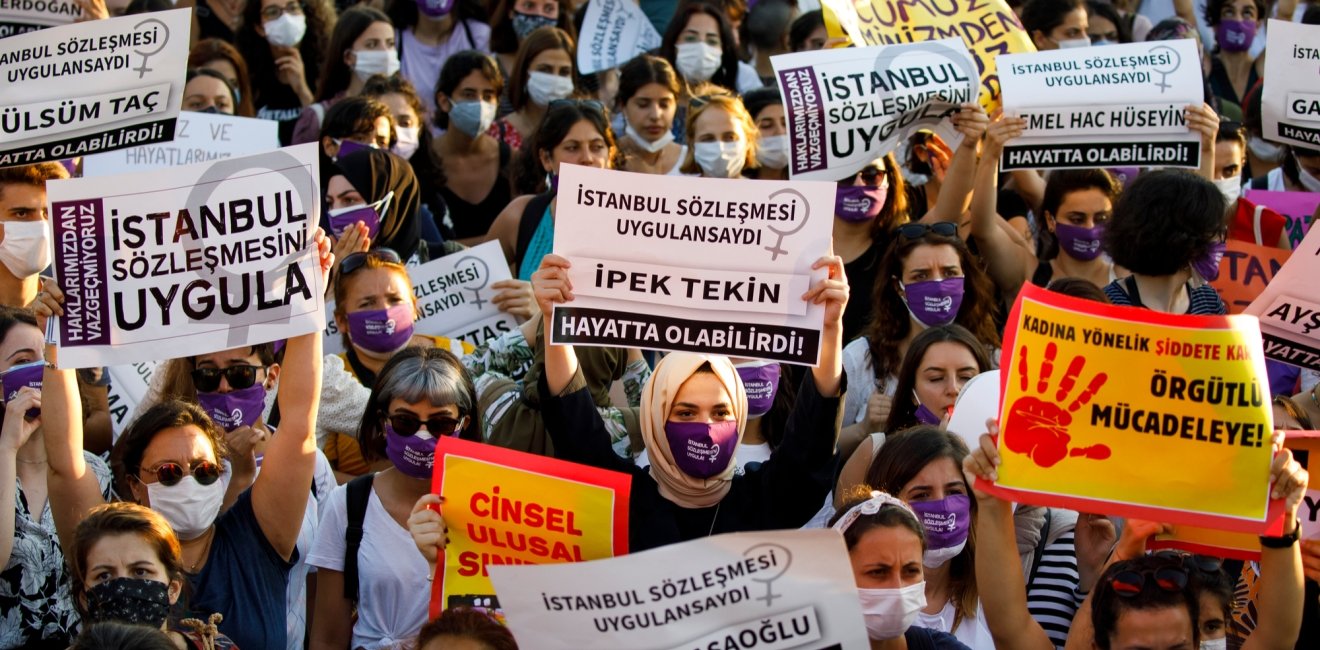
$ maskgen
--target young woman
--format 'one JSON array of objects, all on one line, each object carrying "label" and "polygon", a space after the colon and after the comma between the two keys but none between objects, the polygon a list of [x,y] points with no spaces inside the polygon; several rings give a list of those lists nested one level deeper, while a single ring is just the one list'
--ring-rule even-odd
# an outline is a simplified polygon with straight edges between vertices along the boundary
[{"label": "young woman", "polygon": [[1136,306],[1172,314],[1225,314],[1227,309],[1214,288],[1203,282],[1193,284],[1193,273],[1198,274],[1197,280],[1216,274],[1224,251],[1227,228],[1224,196],[1212,182],[1184,171],[1158,170],[1141,175],[1119,198],[1103,236],[1103,247],[1116,264],[1131,271],[1131,276],[1106,284],[1105,292],[1114,304]]},{"label": "young woman", "polygon": [[1024,28],[1030,35],[1037,49],[1042,51],[1078,47],[1089,47],[1091,43],[1088,34],[1088,16],[1085,0],[1033,0],[1026,3],[1021,14],[1021,20]]},{"label": "young woman", "polygon": [[400,157],[381,149],[364,148],[339,157],[332,166],[325,188],[331,228],[339,233],[336,245],[336,256],[346,261],[349,255],[372,248],[391,250],[409,264],[420,264],[432,259],[432,252],[421,236],[422,230],[419,216],[420,198],[419,185],[411,167]]},{"label": "young woman", "polygon": [[475,50],[485,53],[490,51],[491,32],[482,3],[478,0],[405,0],[389,4],[389,14],[396,28],[401,75],[412,83],[422,98],[428,114],[436,114],[438,108],[435,95],[437,80],[450,57],[465,50]]},{"label": "young woman", "polygon": [[534,136],[548,106],[556,100],[566,99],[575,93],[575,51],[573,41],[567,32],[553,27],[546,27],[533,32],[525,38],[511,69],[507,91],[512,111],[492,124],[486,134],[498,139],[514,149],[521,149],[523,141]]},{"label": "young woman", "polygon": [[483,242],[493,221],[511,200],[512,191],[507,172],[513,149],[486,133],[494,120],[503,80],[492,57],[469,49],[450,56],[441,72],[433,94],[437,105],[436,124],[445,132],[432,142],[432,151],[448,182],[440,190],[448,209],[447,220],[440,229],[446,236],[466,245]]},{"label": "young woman", "polygon": [[399,70],[394,29],[385,13],[368,6],[355,6],[341,14],[330,39],[324,66],[317,84],[316,103],[307,107],[298,118],[292,135],[294,144],[316,141],[320,135],[329,109],[341,99],[359,95],[367,80],[374,75],[392,76]]},{"label": "young woman", "polygon": [[[603,169],[611,167],[616,153],[615,144],[605,111],[595,101],[570,101],[560,103],[546,113],[542,124],[526,148],[522,164],[536,171],[526,171],[523,176],[557,179],[563,164],[581,165]],[[541,257],[550,252],[553,241],[557,183],[547,183],[545,193],[516,197],[492,224],[488,237],[500,242],[514,276],[523,281],[530,281],[531,275],[540,267]]]},{"label": "young woman", "polygon": [[237,101],[237,92],[220,73],[207,69],[192,69],[187,72],[181,107],[183,111],[215,113],[233,115]]},{"label": "young woman", "polygon": [[459,607],[444,610],[440,615],[423,626],[418,636],[416,646],[417,650],[443,650],[462,647],[468,650],[517,650],[518,646],[512,634],[507,627],[492,619],[489,615],[471,608]]},{"label": "young woman", "polygon": [[179,541],[167,520],[153,510],[134,503],[116,502],[95,507],[78,525],[72,536],[68,559],[71,582],[71,598],[82,614],[84,627],[96,623],[116,622],[147,626],[165,631],[173,647],[183,650],[208,650],[237,647],[224,634],[207,634],[199,619],[179,619],[174,613],[185,609],[184,593],[186,580]]},{"label": "young woman", "polygon": [[928,549],[927,535],[915,512],[904,502],[883,492],[869,492],[863,487],[850,497],[830,525],[843,535],[851,563],[872,650],[907,650],[911,648],[936,648],[940,650],[969,650],[967,646],[948,633],[914,625],[927,600],[924,556]]},{"label": "young woman", "polygon": [[1131,33],[1126,22],[1121,16],[1119,12],[1113,5],[1095,0],[1087,0],[1088,23],[1087,34],[1092,46],[1098,46],[1128,43],[1132,41]]},{"label": "young woman", "polygon": [[792,52],[823,50],[830,38],[823,19],[823,12],[818,9],[803,13],[794,20],[789,29],[789,47]]},{"label": "young woman", "polygon": [[[42,410],[42,390],[25,386],[3,406],[3,424],[0,428],[0,611],[4,611],[4,647],[65,647],[77,626],[78,616],[70,594],[68,577],[51,505],[47,455],[42,416],[26,417],[30,409]],[[30,311],[0,305],[0,375],[16,367],[23,373],[25,366],[43,361],[44,335]],[[80,458],[89,472],[90,482],[103,498],[110,499],[110,470],[99,456],[78,448]]]},{"label": "young woman", "polygon": [[1250,51],[1258,33],[1261,29],[1267,16],[1266,12],[1267,4],[1262,0],[1209,0],[1205,6],[1205,25],[1214,30],[1216,47],[1211,55],[1208,80],[1212,93],[1221,100],[1241,107],[1249,89],[1264,75],[1264,56],[1253,57]]},{"label": "young woman", "polygon": [[710,178],[740,178],[744,169],[751,170],[757,168],[756,149],[756,126],[739,98],[732,95],[716,94],[692,99],[687,116],[686,137],[690,145],[680,171],[687,174]]},{"label": "young woman", "polygon": [[[422,210],[420,214],[423,238],[430,243],[438,243],[440,239],[438,228],[434,225],[442,220],[447,209],[438,189],[445,184],[443,174],[431,154],[433,136],[428,126],[428,114],[416,90],[409,81],[399,75],[388,77],[377,75],[370,78],[363,88],[362,95],[374,99],[387,106],[392,114],[395,127],[395,140],[389,151],[408,161],[419,184]],[[427,236],[428,231],[434,231],[434,240]]]},{"label": "young woman", "polygon": [[199,41],[191,48],[188,59],[188,68],[193,69],[208,69],[219,73],[235,91],[238,99],[234,114],[243,117],[256,117],[249,71],[244,58],[234,46],[227,42],[216,39],[204,39]]},{"label": "young woman", "polygon": [[395,355],[380,371],[358,433],[358,441],[368,461],[388,459],[389,465],[369,480],[370,494],[362,526],[364,533],[355,559],[357,584],[346,584],[348,486],[339,486],[330,496],[329,507],[322,520],[308,563],[318,567],[316,609],[309,636],[312,650],[393,648],[396,641],[414,637],[426,621],[431,589],[425,560],[413,550],[414,545],[407,524],[415,502],[430,491],[436,441],[443,435],[481,441],[481,417],[473,382],[456,356],[436,348],[410,347]]},{"label": "young woman", "polygon": [[743,96],[743,103],[755,123],[758,133],[756,151],[758,167],[749,173],[749,177],[764,180],[787,180],[790,150],[786,121],[786,115],[781,94],[777,87],[767,87],[750,91]]},{"label": "young woman", "polygon": [[727,15],[714,5],[703,2],[691,2],[680,5],[663,37],[659,54],[678,70],[689,85],[709,82],[719,86],[732,93],[744,90],[738,86],[738,65],[739,61],[735,37]]},{"label": "young woman", "polygon": [[[264,460],[279,471],[262,472],[228,511],[218,514],[223,496],[219,462],[224,455],[223,432],[197,407],[174,399],[151,408],[125,431],[111,452],[116,484],[128,486],[121,496],[154,509],[167,519],[181,543],[184,569],[192,590],[192,608],[223,614],[221,630],[243,648],[282,648],[286,646],[286,585],[315,470],[314,428],[321,383],[320,332],[291,338],[286,347],[285,382],[278,399],[282,419],[279,434],[271,438]],[[81,413],[72,372],[46,367],[43,380],[52,502],[56,527],[68,548],[77,524],[91,508],[106,501],[87,471],[82,449]],[[62,314],[62,295],[55,290],[35,303],[39,319]],[[323,275],[328,272],[332,259],[329,240],[317,232],[316,242]]]},{"label": "young woman", "polygon": [[237,47],[252,73],[252,100],[259,118],[279,121],[280,142],[287,145],[292,142],[293,128],[304,108],[312,104],[315,98],[313,88],[320,75],[320,66],[335,19],[333,7],[324,0],[295,1],[287,0],[250,0],[245,5],[243,25],[238,34]]},{"label": "young woman", "polygon": [[[511,78],[516,77],[513,71],[519,53],[532,33],[542,28],[551,27],[559,29],[572,41],[575,33],[573,22],[574,2],[567,1],[561,4],[558,0],[500,0],[492,5],[490,20],[491,29],[490,50],[495,56],[502,73]],[[510,86],[510,94],[514,86]]]},{"label": "young woman", "polygon": [[[826,308],[819,364],[803,382],[783,440],[767,461],[741,475],[735,475],[734,455],[746,423],[748,404],[743,384],[729,359],[721,356],[672,352],[661,360],[643,390],[641,405],[642,437],[652,464],[648,472],[615,454],[594,403],[581,378],[578,358],[572,346],[546,345],[544,373],[538,383],[543,415],[559,458],[629,473],[632,477],[632,500],[630,504],[630,549],[642,550],[723,532],[799,527],[809,519],[830,487],[815,477],[831,463],[840,398],[844,387],[840,357],[841,337],[839,322],[848,293],[841,262],[836,256],[819,259],[813,268],[827,270],[827,279],[817,282],[801,299]],[[572,302],[573,293],[567,279],[568,260],[548,254],[532,281],[544,314],[550,314],[554,305]],[[752,507],[773,502],[775,508]],[[694,449],[711,450],[708,454],[694,453]]]},{"label": "young woman", "polygon": [[927,328],[955,323],[964,327],[988,350],[998,346],[1000,340],[994,317],[996,306],[991,296],[990,281],[963,241],[956,236],[954,224],[937,223],[932,225],[908,224],[898,227],[893,245],[880,264],[873,296],[874,315],[863,336],[851,342],[844,350],[845,369],[850,378],[850,390],[845,403],[843,429],[839,442],[839,452],[846,458],[869,433],[883,431],[892,409],[899,365],[916,336]]},{"label": "young woman", "polygon": [[687,147],[675,142],[675,125],[680,99],[685,96],[685,85],[668,61],[658,57],[641,55],[624,64],[620,69],[618,90],[616,100],[621,119],[620,148],[625,157],[623,169],[640,173],[677,174],[687,155]]}]

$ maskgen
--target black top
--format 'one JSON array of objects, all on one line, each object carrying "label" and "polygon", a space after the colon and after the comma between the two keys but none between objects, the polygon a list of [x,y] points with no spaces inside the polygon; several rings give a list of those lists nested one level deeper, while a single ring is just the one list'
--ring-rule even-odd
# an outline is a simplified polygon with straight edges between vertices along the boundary
[{"label": "black top", "polygon": [[881,272],[880,263],[891,239],[887,236],[882,239],[875,240],[869,248],[854,260],[845,264],[844,268],[849,287],[849,299],[842,318],[843,340],[846,343],[861,335],[872,317],[872,299],[877,274]]},{"label": "black top", "polygon": [[616,454],[592,396],[580,372],[569,387],[576,389],[562,396],[551,395],[544,374],[537,380],[543,418],[557,458],[632,475],[629,517],[629,551],[634,552],[727,532],[800,528],[817,512],[829,492],[834,450],[846,381],[844,376],[839,397],[821,397],[810,374],[804,378],[782,442],[767,461],[731,478],[731,489],[718,505],[705,508],[684,508],[663,497],[649,471]]},{"label": "black top", "polygon": [[[1207,80],[1214,96],[1237,105],[1241,107],[1242,102],[1234,89],[1227,72],[1221,60],[1217,57],[1211,57],[1211,70]],[[1246,88],[1250,89],[1260,80],[1254,62],[1250,69]]]},{"label": "black top", "polygon": [[512,150],[507,144],[499,142],[499,175],[490,191],[482,201],[475,204],[465,201],[450,190],[448,186],[439,187],[440,197],[449,210],[440,229],[443,236],[454,239],[463,239],[483,236],[487,234],[494,220],[513,198],[508,178],[509,161],[511,157]]},{"label": "black top", "polygon": [[232,44],[236,42],[236,33],[223,21],[216,16],[209,6],[208,0],[196,0],[195,9],[199,30],[198,40],[209,38],[216,38]]}]

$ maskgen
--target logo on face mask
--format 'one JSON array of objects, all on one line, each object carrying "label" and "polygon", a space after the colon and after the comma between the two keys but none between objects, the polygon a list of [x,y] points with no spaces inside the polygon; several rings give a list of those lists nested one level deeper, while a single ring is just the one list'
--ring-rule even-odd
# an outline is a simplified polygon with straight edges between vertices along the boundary
[{"label": "logo on face mask", "polygon": [[396,327],[396,320],[390,319],[385,321],[384,326],[384,333],[387,335],[393,335],[395,331]]},{"label": "logo on face mask", "polygon": [[927,297],[925,302],[927,310],[932,310],[941,311],[946,313],[952,310],[953,300],[951,296],[944,296],[942,297]]},{"label": "logo on face mask", "polygon": [[1098,251],[1100,246],[1100,240],[1074,240],[1074,251],[1081,253],[1094,253]]},{"label": "logo on face mask", "polygon": [[937,512],[924,512],[922,519],[922,524],[927,531],[933,531],[941,533],[952,533],[957,528],[957,512],[949,512],[945,513]]}]

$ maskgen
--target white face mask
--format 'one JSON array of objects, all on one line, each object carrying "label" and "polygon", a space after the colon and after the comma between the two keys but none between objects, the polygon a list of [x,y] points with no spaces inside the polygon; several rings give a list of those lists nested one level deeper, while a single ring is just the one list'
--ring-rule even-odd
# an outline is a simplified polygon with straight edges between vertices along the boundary
[{"label": "white face mask", "polygon": [[1203,640],[1200,644],[1200,650],[1227,650],[1227,636],[1214,640]]},{"label": "white face mask", "polygon": [[937,549],[929,549],[924,552],[923,557],[923,565],[927,568],[934,569],[942,566],[952,559],[960,554],[965,548],[966,540],[952,547]]},{"label": "white face mask", "polygon": [[650,153],[655,153],[660,151],[673,142],[674,136],[671,130],[666,130],[660,138],[653,142],[648,142],[639,134],[635,130],[631,125],[626,123],[626,135],[632,140],[641,148]]},{"label": "white face mask", "polygon": [[746,161],[746,144],[742,140],[731,142],[707,142],[697,143],[694,147],[694,159],[703,171],[705,176],[715,178],[735,178],[741,173]]},{"label": "white face mask", "polygon": [[869,639],[874,640],[886,640],[901,637],[915,620],[919,612],[926,606],[925,581],[898,589],[869,589],[859,588],[858,591]]},{"label": "white face mask", "polygon": [[788,163],[788,135],[783,135],[762,137],[758,142],[757,153],[757,160],[761,166],[773,169],[784,169]]},{"label": "white face mask", "polygon": [[1258,136],[1251,136],[1248,140],[1248,148],[1254,156],[1264,161],[1274,163],[1281,162],[1284,154],[1283,146],[1275,143],[1269,142]]},{"label": "white face mask", "polygon": [[1082,37],[1084,38],[1062,40],[1056,42],[1060,49],[1069,49],[1091,47],[1092,43],[1088,37]]},{"label": "white face mask", "polygon": [[1232,177],[1222,179],[1213,181],[1225,198],[1231,210],[1241,194],[1241,182],[1239,178]]},{"label": "white face mask", "polygon": [[360,78],[364,80],[375,74],[390,76],[399,70],[400,66],[396,50],[391,49],[385,50],[354,50],[355,58],[354,71]]},{"label": "white face mask", "polygon": [[3,223],[3,239],[0,243],[0,260],[14,276],[21,279],[36,275],[50,265],[51,257],[51,226],[49,220],[41,219],[33,221],[12,221]]},{"label": "white face mask", "polygon": [[708,81],[720,67],[723,54],[721,49],[702,42],[690,42],[676,44],[676,66],[688,81],[692,83]]},{"label": "white face mask", "polygon": [[266,38],[270,44],[281,47],[293,47],[299,44],[305,35],[307,25],[305,15],[292,15],[285,13],[275,20],[264,22],[263,27],[266,34]]},{"label": "white face mask", "polygon": [[574,92],[574,85],[571,78],[542,72],[533,71],[528,75],[527,90],[533,103],[543,107],[555,100],[568,98]]},{"label": "white face mask", "polygon": [[1313,176],[1304,169],[1299,168],[1298,172],[1301,185],[1309,192],[1320,192],[1320,180]]},{"label": "white face mask", "polygon": [[394,154],[408,161],[419,147],[420,127],[396,127],[397,142],[391,149]]},{"label": "white face mask", "polygon": [[224,495],[225,487],[223,482],[219,480],[205,486],[197,482],[194,476],[188,474],[175,486],[165,486],[159,482],[146,484],[150,507],[167,520],[180,540],[192,540],[202,535],[214,522],[218,514]]}]

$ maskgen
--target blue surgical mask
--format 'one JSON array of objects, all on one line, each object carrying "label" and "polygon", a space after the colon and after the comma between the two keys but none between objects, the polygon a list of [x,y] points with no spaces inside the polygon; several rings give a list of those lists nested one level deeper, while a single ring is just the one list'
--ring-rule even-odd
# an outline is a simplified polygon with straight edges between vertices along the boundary
[{"label": "blue surgical mask", "polygon": [[473,138],[479,137],[489,129],[495,118],[497,107],[494,103],[477,100],[453,101],[448,117],[451,128],[455,128]]}]

